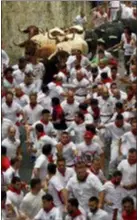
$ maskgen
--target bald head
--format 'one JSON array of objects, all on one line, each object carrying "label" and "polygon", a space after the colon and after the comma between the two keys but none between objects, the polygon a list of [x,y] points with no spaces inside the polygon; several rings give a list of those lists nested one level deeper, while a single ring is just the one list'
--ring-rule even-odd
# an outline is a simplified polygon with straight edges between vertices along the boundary
[{"label": "bald head", "polygon": [[74,92],[71,90],[70,89],[67,93],[67,103],[72,104],[74,101]]},{"label": "bald head", "polygon": [[11,138],[15,137],[16,132],[16,128],[13,126],[9,126],[8,129],[8,137]]}]

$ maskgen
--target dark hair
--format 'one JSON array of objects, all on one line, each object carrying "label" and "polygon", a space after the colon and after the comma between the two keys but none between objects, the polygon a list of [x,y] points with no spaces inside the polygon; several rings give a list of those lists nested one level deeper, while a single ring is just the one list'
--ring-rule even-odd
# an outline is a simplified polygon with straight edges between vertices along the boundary
[{"label": "dark hair", "polygon": [[53,97],[52,100],[52,104],[55,105],[59,105],[60,103],[60,102],[59,98],[55,97]]},{"label": "dark hair", "polygon": [[112,82],[110,86],[112,88],[113,85],[116,85],[117,87],[117,83],[113,82]]},{"label": "dark hair", "polygon": [[96,99],[91,98],[90,103],[90,105],[98,105],[98,100]]},{"label": "dark hair", "polygon": [[80,103],[79,105],[79,109],[86,110],[88,106],[86,103]]},{"label": "dark hair", "polygon": [[25,57],[21,57],[18,59],[19,63],[25,63],[27,61]]},{"label": "dark hair", "polygon": [[4,74],[6,74],[10,71],[11,72],[13,72],[13,68],[12,67],[8,67],[4,70]]},{"label": "dark hair", "polygon": [[92,73],[95,74],[93,73],[98,73],[98,68],[96,67],[92,67],[91,70]]},{"label": "dark hair", "polygon": [[6,156],[7,152],[7,148],[5,146],[1,146],[1,155],[2,155]]},{"label": "dark hair", "polygon": [[83,120],[85,119],[84,114],[80,112],[76,112],[75,115],[76,115]]},{"label": "dark hair", "polygon": [[42,115],[46,114],[50,114],[50,111],[47,109],[43,109],[42,111]]},{"label": "dark hair", "polygon": [[47,193],[48,194],[46,194],[42,196],[42,200],[51,201],[53,201],[53,199],[52,195],[51,195]]},{"label": "dark hair", "polygon": [[65,164],[66,162],[65,158],[61,157],[58,157],[57,160],[57,165],[58,163],[63,161]]},{"label": "dark hair", "polygon": [[98,204],[99,203],[99,199],[96,197],[94,196],[90,198],[89,201],[90,202],[96,202]]},{"label": "dark hair", "polygon": [[37,93],[36,92],[32,92],[29,94],[29,98],[33,96],[37,97]]},{"label": "dark hair", "polygon": [[20,161],[18,157],[14,157],[16,158],[12,158],[10,161],[11,166],[15,165],[15,163]]},{"label": "dark hair", "polygon": [[32,180],[31,178],[30,185],[31,189],[35,188],[37,186],[35,185],[41,184],[41,180],[38,178],[33,178]]},{"label": "dark hair", "polygon": [[133,204],[131,205],[134,206],[134,202],[133,198],[129,197],[129,196],[125,197],[124,197],[122,201],[122,205],[123,205],[128,202],[129,203]]},{"label": "dark hair", "polygon": [[1,193],[1,199],[2,201],[6,199],[7,195],[6,196],[6,191],[2,190]]},{"label": "dark hair", "polygon": [[122,114],[118,114],[116,117],[116,120],[124,120],[124,118]]},{"label": "dark hair", "polygon": [[39,123],[38,124],[37,123],[35,127],[36,131],[40,132],[44,132],[44,128],[43,124]]},{"label": "dark hair", "polygon": [[6,94],[6,98],[8,94],[9,95],[12,95],[13,98],[14,94],[10,91],[7,91]]},{"label": "dark hair", "polygon": [[126,26],[128,27],[124,27],[124,31],[126,29],[129,35],[133,34],[132,33],[131,29],[129,28],[131,27]]},{"label": "dark hair", "polygon": [[45,144],[42,149],[42,153],[47,156],[51,153],[52,149],[52,148],[51,144]]},{"label": "dark hair", "polygon": [[15,176],[14,175],[11,181],[11,184],[15,184],[17,182],[21,182],[21,179],[19,177]]},{"label": "dark hair", "polygon": [[136,153],[137,155],[137,149],[133,148],[130,148],[128,152],[129,153]]},{"label": "dark hair", "polygon": [[108,77],[108,73],[106,72],[102,72],[101,74],[101,78],[104,79],[106,79]]},{"label": "dark hair", "polygon": [[115,105],[116,108],[121,109],[123,108],[123,104],[121,102],[117,102]]},{"label": "dark hair", "polygon": [[45,93],[49,92],[49,90],[48,86],[42,85],[41,89],[43,93]]},{"label": "dark hair", "polygon": [[118,170],[116,170],[115,172],[114,170],[113,177],[121,176],[122,178],[122,172]]},{"label": "dark hair", "polygon": [[89,124],[91,125],[87,124],[86,126],[86,130],[92,132],[94,134],[96,134],[96,128],[94,124]]},{"label": "dark hair", "polygon": [[70,198],[69,200],[68,198],[68,203],[69,203],[73,206],[77,208],[78,208],[79,204],[78,200],[75,198]]},{"label": "dark hair", "polygon": [[69,132],[65,131],[62,131],[61,136],[64,135],[69,135]]},{"label": "dark hair", "polygon": [[56,165],[52,163],[49,163],[47,168],[48,172],[48,173],[52,174],[56,174]]}]

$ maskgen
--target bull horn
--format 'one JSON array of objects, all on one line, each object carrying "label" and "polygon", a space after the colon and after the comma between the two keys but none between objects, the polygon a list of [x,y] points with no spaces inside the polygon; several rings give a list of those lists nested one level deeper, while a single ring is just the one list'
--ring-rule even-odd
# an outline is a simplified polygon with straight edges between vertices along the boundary
[{"label": "bull horn", "polygon": [[[73,31],[72,36],[73,37],[68,40],[73,40],[75,37],[75,33]],[[67,36],[66,37],[67,39]]]},{"label": "bull horn", "polygon": [[47,33],[47,37],[52,40],[57,40],[57,39],[56,35],[55,37],[51,37],[49,31]]},{"label": "bull horn", "polygon": [[44,34],[45,32],[43,28],[39,28],[40,33]]}]

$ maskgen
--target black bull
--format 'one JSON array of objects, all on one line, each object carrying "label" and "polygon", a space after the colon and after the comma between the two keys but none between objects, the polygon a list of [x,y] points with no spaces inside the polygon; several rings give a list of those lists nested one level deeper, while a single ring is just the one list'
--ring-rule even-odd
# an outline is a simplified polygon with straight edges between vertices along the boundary
[{"label": "black bull", "polygon": [[[124,27],[130,27],[131,30],[136,34],[137,34],[137,20],[133,19],[125,19],[127,20],[123,20],[110,23],[108,22],[93,30],[87,30],[85,36],[85,40],[87,41],[89,48],[89,50],[93,52],[94,55],[97,45],[97,41],[100,37],[101,38],[106,42],[106,49],[108,49],[119,43],[121,39],[121,35],[124,31]],[[116,36],[112,38],[111,36]]]}]

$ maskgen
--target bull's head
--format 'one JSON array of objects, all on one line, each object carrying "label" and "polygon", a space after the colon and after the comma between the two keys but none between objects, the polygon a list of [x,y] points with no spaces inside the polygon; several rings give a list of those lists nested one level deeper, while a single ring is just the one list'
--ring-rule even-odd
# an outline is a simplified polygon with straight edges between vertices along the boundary
[{"label": "bull's head", "polygon": [[28,34],[28,39],[30,39],[34,36],[38,34],[39,34],[39,28],[33,25],[30,26],[25,29],[22,30],[22,28],[21,30],[18,24],[18,30],[22,33]]},{"label": "bull's head", "polygon": [[25,49],[25,54],[33,56],[35,55],[38,45],[39,44],[37,44],[31,40],[27,40],[21,43],[17,43],[13,42],[14,45]]}]

